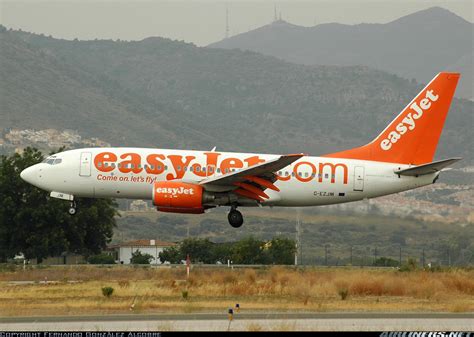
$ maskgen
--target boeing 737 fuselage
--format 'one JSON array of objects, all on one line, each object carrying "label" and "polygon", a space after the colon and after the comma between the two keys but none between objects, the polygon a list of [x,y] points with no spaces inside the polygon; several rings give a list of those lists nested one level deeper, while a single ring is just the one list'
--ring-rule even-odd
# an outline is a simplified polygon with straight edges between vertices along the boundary
[{"label": "boeing 737 fuselage", "polygon": [[460,159],[455,158],[433,162],[436,147],[460,75],[456,73],[439,73],[407,106],[372,142],[364,146],[340,152],[316,157],[299,154],[284,155],[209,151],[195,151],[137,148],[89,148],[66,151],[48,157],[42,162],[26,169],[20,174],[24,180],[42,189],[49,191],[51,196],[71,202],[70,215],[76,214],[76,197],[104,198],[108,197],[152,200],[158,211],[181,213],[203,213],[208,209],[220,206],[230,206],[228,221],[234,227],[240,227],[244,220],[237,206],[315,206],[349,202],[386,195],[416,188],[434,183],[443,168]]}]

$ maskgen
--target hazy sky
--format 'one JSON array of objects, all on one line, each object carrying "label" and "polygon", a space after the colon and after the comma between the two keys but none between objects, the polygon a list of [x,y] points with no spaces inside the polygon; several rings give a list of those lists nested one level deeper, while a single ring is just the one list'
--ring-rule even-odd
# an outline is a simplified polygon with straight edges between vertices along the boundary
[{"label": "hazy sky", "polygon": [[0,23],[10,28],[19,29],[69,39],[111,39],[138,40],[151,36],[159,36],[192,42],[198,45],[205,45],[220,40],[225,36],[226,16],[226,7],[228,8],[230,36],[253,29],[271,22],[274,17],[274,5],[285,21],[304,26],[312,26],[322,23],[334,22],[350,24],[361,23],[385,23],[414,12],[434,6],[444,7],[473,23],[473,0],[428,1],[424,0],[334,0],[290,1],[248,0],[232,1],[216,0],[212,1],[198,0],[141,0],[119,1],[65,0],[50,1],[32,0],[0,0]]}]

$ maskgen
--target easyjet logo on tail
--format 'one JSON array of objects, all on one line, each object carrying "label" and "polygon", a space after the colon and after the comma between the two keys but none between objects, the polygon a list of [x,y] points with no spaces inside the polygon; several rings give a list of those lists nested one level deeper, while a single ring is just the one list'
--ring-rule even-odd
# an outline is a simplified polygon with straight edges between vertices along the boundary
[{"label": "easyjet logo on tail", "polygon": [[408,113],[404,119],[400,123],[396,125],[395,130],[391,131],[380,143],[381,149],[385,151],[390,150],[394,144],[398,142],[408,131],[413,131],[416,127],[416,121],[422,117],[425,111],[428,111],[432,105],[432,102],[436,102],[440,96],[433,92],[433,90],[427,90],[424,98],[418,102],[414,102],[410,105],[410,109],[414,111],[409,113]]},{"label": "easyjet logo on tail", "polygon": [[191,188],[187,188],[181,187],[177,188],[165,187],[160,187],[156,189],[156,193],[161,194],[168,194],[173,196],[182,195],[192,195],[194,194],[194,190]]}]

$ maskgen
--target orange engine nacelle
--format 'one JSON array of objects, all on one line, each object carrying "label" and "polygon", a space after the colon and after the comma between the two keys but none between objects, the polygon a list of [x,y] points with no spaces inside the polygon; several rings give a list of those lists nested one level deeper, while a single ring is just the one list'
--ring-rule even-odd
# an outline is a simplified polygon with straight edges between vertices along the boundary
[{"label": "orange engine nacelle", "polygon": [[153,188],[152,200],[158,211],[177,213],[188,213],[199,214],[204,212],[203,201],[203,188],[199,185],[187,183],[170,181],[163,181],[159,182],[155,182]]}]

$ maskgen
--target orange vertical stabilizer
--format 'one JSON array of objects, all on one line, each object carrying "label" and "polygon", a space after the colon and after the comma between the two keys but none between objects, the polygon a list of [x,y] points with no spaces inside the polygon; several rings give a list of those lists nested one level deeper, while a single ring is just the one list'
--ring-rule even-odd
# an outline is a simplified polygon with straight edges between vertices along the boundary
[{"label": "orange vertical stabilizer", "polygon": [[459,73],[441,72],[413,99],[391,123],[370,143],[360,147],[322,156],[329,157],[387,162],[417,165],[432,162],[442,130],[460,75]]}]

